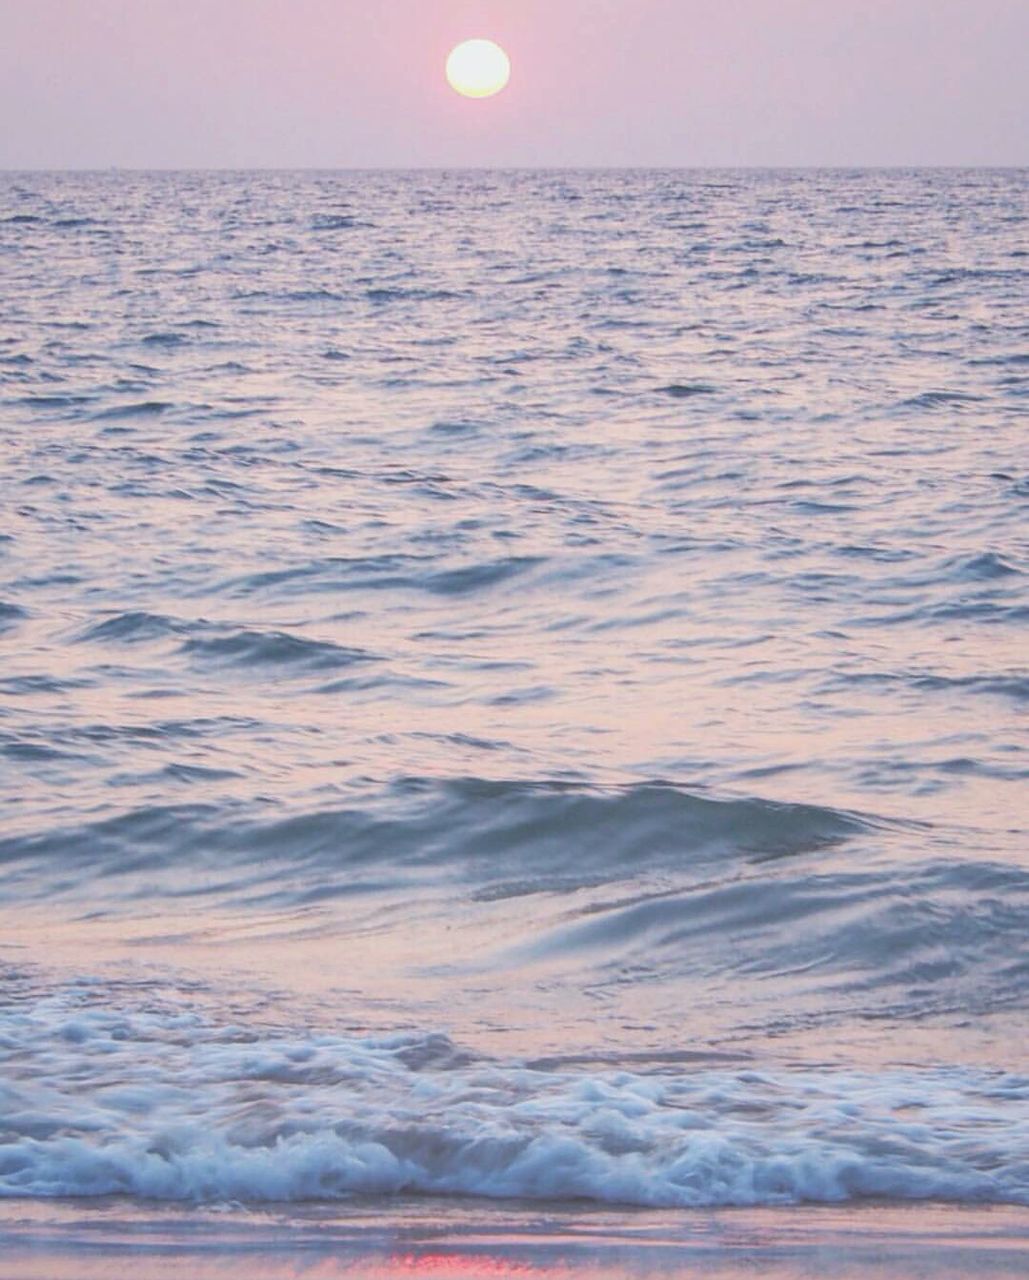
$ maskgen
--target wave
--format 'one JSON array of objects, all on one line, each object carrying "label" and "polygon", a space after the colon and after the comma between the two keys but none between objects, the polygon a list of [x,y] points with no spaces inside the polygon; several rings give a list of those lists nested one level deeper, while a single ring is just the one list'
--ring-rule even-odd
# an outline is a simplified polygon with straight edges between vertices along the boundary
[{"label": "wave", "polygon": [[788,979],[795,996],[807,988],[840,993],[853,1003],[897,993],[908,1017],[934,1010],[1023,1003],[1029,962],[1017,946],[1029,906],[1029,876],[1022,868],[984,863],[941,862],[935,864],[811,873],[750,874],[718,879],[681,891],[630,895],[612,902],[595,903],[522,949],[515,958],[526,962],[592,959],[602,970],[621,971],[634,961],[666,977]]},{"label": "wave", "polygon": [[[256,595],[288,596],[349,591],[402,591],[423,592],[433,596],[465,596],[497,586],[527,573],[545,562],[541,557],[525,556],[504,557],[452,568],[440,568],[434,557],[414,555],[392,554],[356,558],[329,557],[219,582],[212,589],[212,594],[245,597]],[[405,476],[395,483],[410,483],[412,478]]]},{"label": "wave", "polygon": [[1014,672],[996,670],[989,673],[957,675],[919,671],[879,672],[835,672],[825,680],[824,687],[828,689],[845,690],[865,686],[939,694],[962,695],[971,694],[1006,698],[1018,701],[1029,701],[1029,676]]},{"label": "wave", "polygon": [[186,335],[175,331],[154,332],[144,336],[141,340],[142,345],[157,347],[178,347],[190,341]]},{"label": "wave", "polygon": [[16,696],[59,693],[77,689],[87,688],[95,684],[95,681],[85,677],[70,677],[64,678],[43,674],[33,674],[24,676],[0,677],[0,693]]},{"label": "wave", "polygon": [[3,402],[5,407],[33,409],[75,409],[93,402],[93,397],[89,395],[71,394],[32,394],[26,396],[13,398]]},{"label": "wave", "polygon": [[973,405],[985,401],[984,396],[949,390],[930,390],[901,401],[897,407],[902,411],[925,410],[958,410],[965,406]]},{"label": "wave", "polygon": [[365,230],[373,228],[373,224],[355,217],[349,214],[326,214],[317,214],[312,220],[310,225],[312,231],[355,230]]},{"label": "wave", "polygon": [[969,692],[1005,697],[1020,701],[1029,701],[1029,677],[1000,672],[994,675],[956,677],[946,676],[922,676],[912,680],[912,687],[926,691]]},{"label": "wave", "polygon": [[[181,641],[177,651],[195,666],[217,670],[238,669],[244,672],[257,668],[278,670],[280,674],[335,672],[348,668],[378,662],[377,656],[365,650],[313,639],[287,632],[252,629],[220,630],[206,622],[193,623],[140,609],[111,615],[85,628],[76,636],[80,643],[115,645],[138,645],[176,638]],[[0,612],[0,627],[4,619]]]},{"label": "wave", "polygon": [[[222,892],[268,884],[282,904],[352,892],[363,868],[387,866],[397,885],[413,877],[457,880],[473,893],[487,888],[496,896],[629,879],[644,872],[707,874],[712,866],[789,857],[837,844],[873,825],[860,816],[817,806],[709,797],[654,782],[602,789],[572,783],[402,778],[342,805],[281,816],[274,807],[224,801],[188,806],[139,806],[85,823],[0,838],[0,864],[33,863],[38,893],[53,892],[46,869],[68,889],[70,870],[81,866],[83,891],[95,875],[110,877],[138,872],[167,873],[166,891],[186,891],[191,867],[222,870]],[[217,660],[253,666],[255,655],[231,639],[214,653]],[[296,659],[318,663],[324,655],[302,650]],[[275,637],[268,641],[280,658]]]},{"label": "wave", "polygon": [[185,1202],[283,1202],[411,1193],[672,1207],[840,1202],[864,1198],[1029,1204],[1029,1077],[966,1068],[883,1071],[699,1069],[652,1074],[539,1070],[517,1062],[477,1060],[437,1033],[358,1038],[308,1032],[272,1032],[207,1022],[183,1007],[154,1012],[107,1008],[96,989],[78,1003],[55,998],[0,1014],[0,1047],[10,1066],[0,1093],[0,1197],[94,1197],[116,1195]]},{"label": "wave", "polygon": [[228,634],[191,638],[182,645],[182,652],[196,662],[221,667],[237,667],[247,671],[255,667],[274,667],[288,670],[300,668],[310,671],[332,671],[377,660],[375,656],[363,650],[343,647],[330,642],[316,641],[284,632],[261,632],[249,629],[242,629]]},{"label": "wave", "polygon": [[1013,562],[1013,557],[1006,557],[995,552],[989,551],[972,556],[959,558],[946,562],[945,567],[954,578],[971,581],[988,581],[1013,577],[1024,576],[1024,570]]},{"label": "wave", "polygon": [[708,384],[694,383],[684,384],[674,383],[662,387],[658,390],[671,397],[682,399],[697,396],[711,395],[716,393],[716,388]]},{"label": "wave", "polygon": [[[540,981],[607,987],[633,975],[668,984],[693,984],[696,997],[734,983],[736,1018],[766,1018],[776,994],[788,993],[794,1012],[829,1021],[842,1009],[873,1018],[892,1009],[901,1020],[1022,1007],[1029,968],[1020,949],[1029,894],[1029,873],[1019,866],[977,858],[897,856],[908,836],[925,831],[824,807],[702,795],[655,783],[603,788],[571,783],[408,778],[355,790],[347,803],[283,813],[277,802],[248,798],[237,769],[193,769],[130,775],[136,785],[188,787],[190,802],[141,805],[58,827],[47,817],[0,837],[0,865],[8,901],[90,904],[115,917],[184,900],[239,912],[322,912],[312,923],[332,933],[378,903],[389,903],[393,930],[414,929],[419,910],[475,928],[503,903],[509,925],[501,935],[429,972],[452,981],[508,982],[516,972]],[[38,749],[34,739],[14,738],[3,750],[14,761]],[[69,741],[67,750],[97,747]]]},{"label": "wave", "polygon": [[132,644],[162,639],[180,632],[184,629],[182,624],[167,616],[140,610],[131,610],[110,616],[85,628],[77,637],[80,642]]},{"label": "wave", "polygon": [[0,633],[15,627],[27,618],[27,612],[20,606],[0,600]]},{"label": "wave", "polygon": [[114,406],[92,415],[92,421],[102,422],[107,421],[119,421],[128,419],[157,417],[177,407],[172,403],[165,401],[142,401]]},{"label": "wave", "polygon": [[444,289],[421,288],[413,287],[412,288],[381,286],[367,289],[364,294],[368,301],[379,304],[401,301],[421,302],[426,301],[448,301],[459,300],[467,295]]}]

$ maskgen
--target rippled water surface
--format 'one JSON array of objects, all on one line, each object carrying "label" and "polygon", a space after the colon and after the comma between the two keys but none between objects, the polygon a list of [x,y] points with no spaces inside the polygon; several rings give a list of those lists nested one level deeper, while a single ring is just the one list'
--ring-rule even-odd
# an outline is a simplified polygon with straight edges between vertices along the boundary
[{"label": "rippled water surface", "polygon": [[0,950],[0,1196],[123,1195],[194,1202],[332,1199],[358,1192],[584,1199],[661,1207],[886,1198],[1029,1203],[1029,858],[1026,847],[1029,410],[1029,188],[1025,172],[0,174],[0,885],[5,915]]}]

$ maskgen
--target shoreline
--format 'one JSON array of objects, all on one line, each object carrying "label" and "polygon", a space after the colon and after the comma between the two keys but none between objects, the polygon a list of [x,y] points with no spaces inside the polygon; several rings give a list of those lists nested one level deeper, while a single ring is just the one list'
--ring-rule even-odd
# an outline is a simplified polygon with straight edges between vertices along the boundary
[{"label": "shoreline", "polygon": [[302,1276],[366,1276],[381,1280],[408,1275],[461,1276],[601,1276],[608,1280],[639,1276],[705,1275],[730,1280],[756,1273],[779,1280],[818,1276],[911,1278],[987,1275],[1003,1280],[1023,1276],[1029,1266],[1029,1209],[1015,1206],[970,1206],[930,1202],[899,1205],[872,1201],[846,1205],[678,1211],[617,1210],[588,1204],[551,1205],[409,1198],[397,1201],[368,1198],[340,1204],[305,1204],[251,1209],[241,1206],[187,1208],[114,1201],[6,1201],[0,1205],[0,1253],[4,1259],[3,1280],[106,1280],[131,1268],[135,1280],[202,1280],[208,1276],[245,1280],[282,1280]]}]

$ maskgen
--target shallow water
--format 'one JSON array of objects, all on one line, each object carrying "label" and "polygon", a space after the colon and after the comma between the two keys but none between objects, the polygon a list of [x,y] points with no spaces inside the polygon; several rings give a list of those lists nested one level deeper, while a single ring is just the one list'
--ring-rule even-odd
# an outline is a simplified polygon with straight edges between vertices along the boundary
[{"label": "shallow water", "polygon": [[426,1275],[465,1280],[505,1278],[635,1280],[692,1276],[736,1280],[760,1274],[775,1280],[919,1280],[963,1280],[970,1275],[1016,1280],[1024,1276],[1027,1222],[1004,1207],[955,1210],[953,1206],[899,1207],[878,1203],[859,1209],[799,1208],[786,1215],[770,1210],[722,1210],[693,1215],[556,1205],[545,1209],[513,1202],[367,1199],[347,1205],[181,1210],[173,1206],[136,1207],[121,1200],[94,1200],[73,1205],[0,1204],[0,1244],[8,1280],[105,1280],[127,1272],[153,1280],[206,1279],[277,1280],[338,1276],[377,1280]]},{"label": "shallow water", "polygon": [[0,974],[0,1196],[127,1196],[197,1202],[335,1199],[359,1192],[590,1200],[661,1207],[877,1199],[1029,1204],[1029,1153],[1026,571],[1029,216],[1026,172],[131,174],[0,175],[0,431],[4,443],[0,557]]}]

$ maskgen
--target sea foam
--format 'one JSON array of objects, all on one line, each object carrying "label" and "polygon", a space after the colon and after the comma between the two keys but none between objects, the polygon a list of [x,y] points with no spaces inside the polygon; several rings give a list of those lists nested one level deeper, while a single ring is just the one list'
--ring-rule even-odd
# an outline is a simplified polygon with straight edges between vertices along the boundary
[{"label": "sea foam", "polygon": [[0,1194],[9,1197],[81,1197],[115,1195],[188,1202],[332,1200],[357,1194],[429,1193],[497,1198],[572,1199],[657,1207],[839,1202],[868,1197],[1029,1204],[1029,1078],[973,1069],[893,1070],[878,1073],[817,1070],[682,1069],[656,1072],[541,1070],[520,1063],[474,1058],[439,1034],[354,1037],[221,1026],[182,1010],[116,1012],[50,999],[4,1017],[0,1033],[8,1074],[0,1099]]}]

